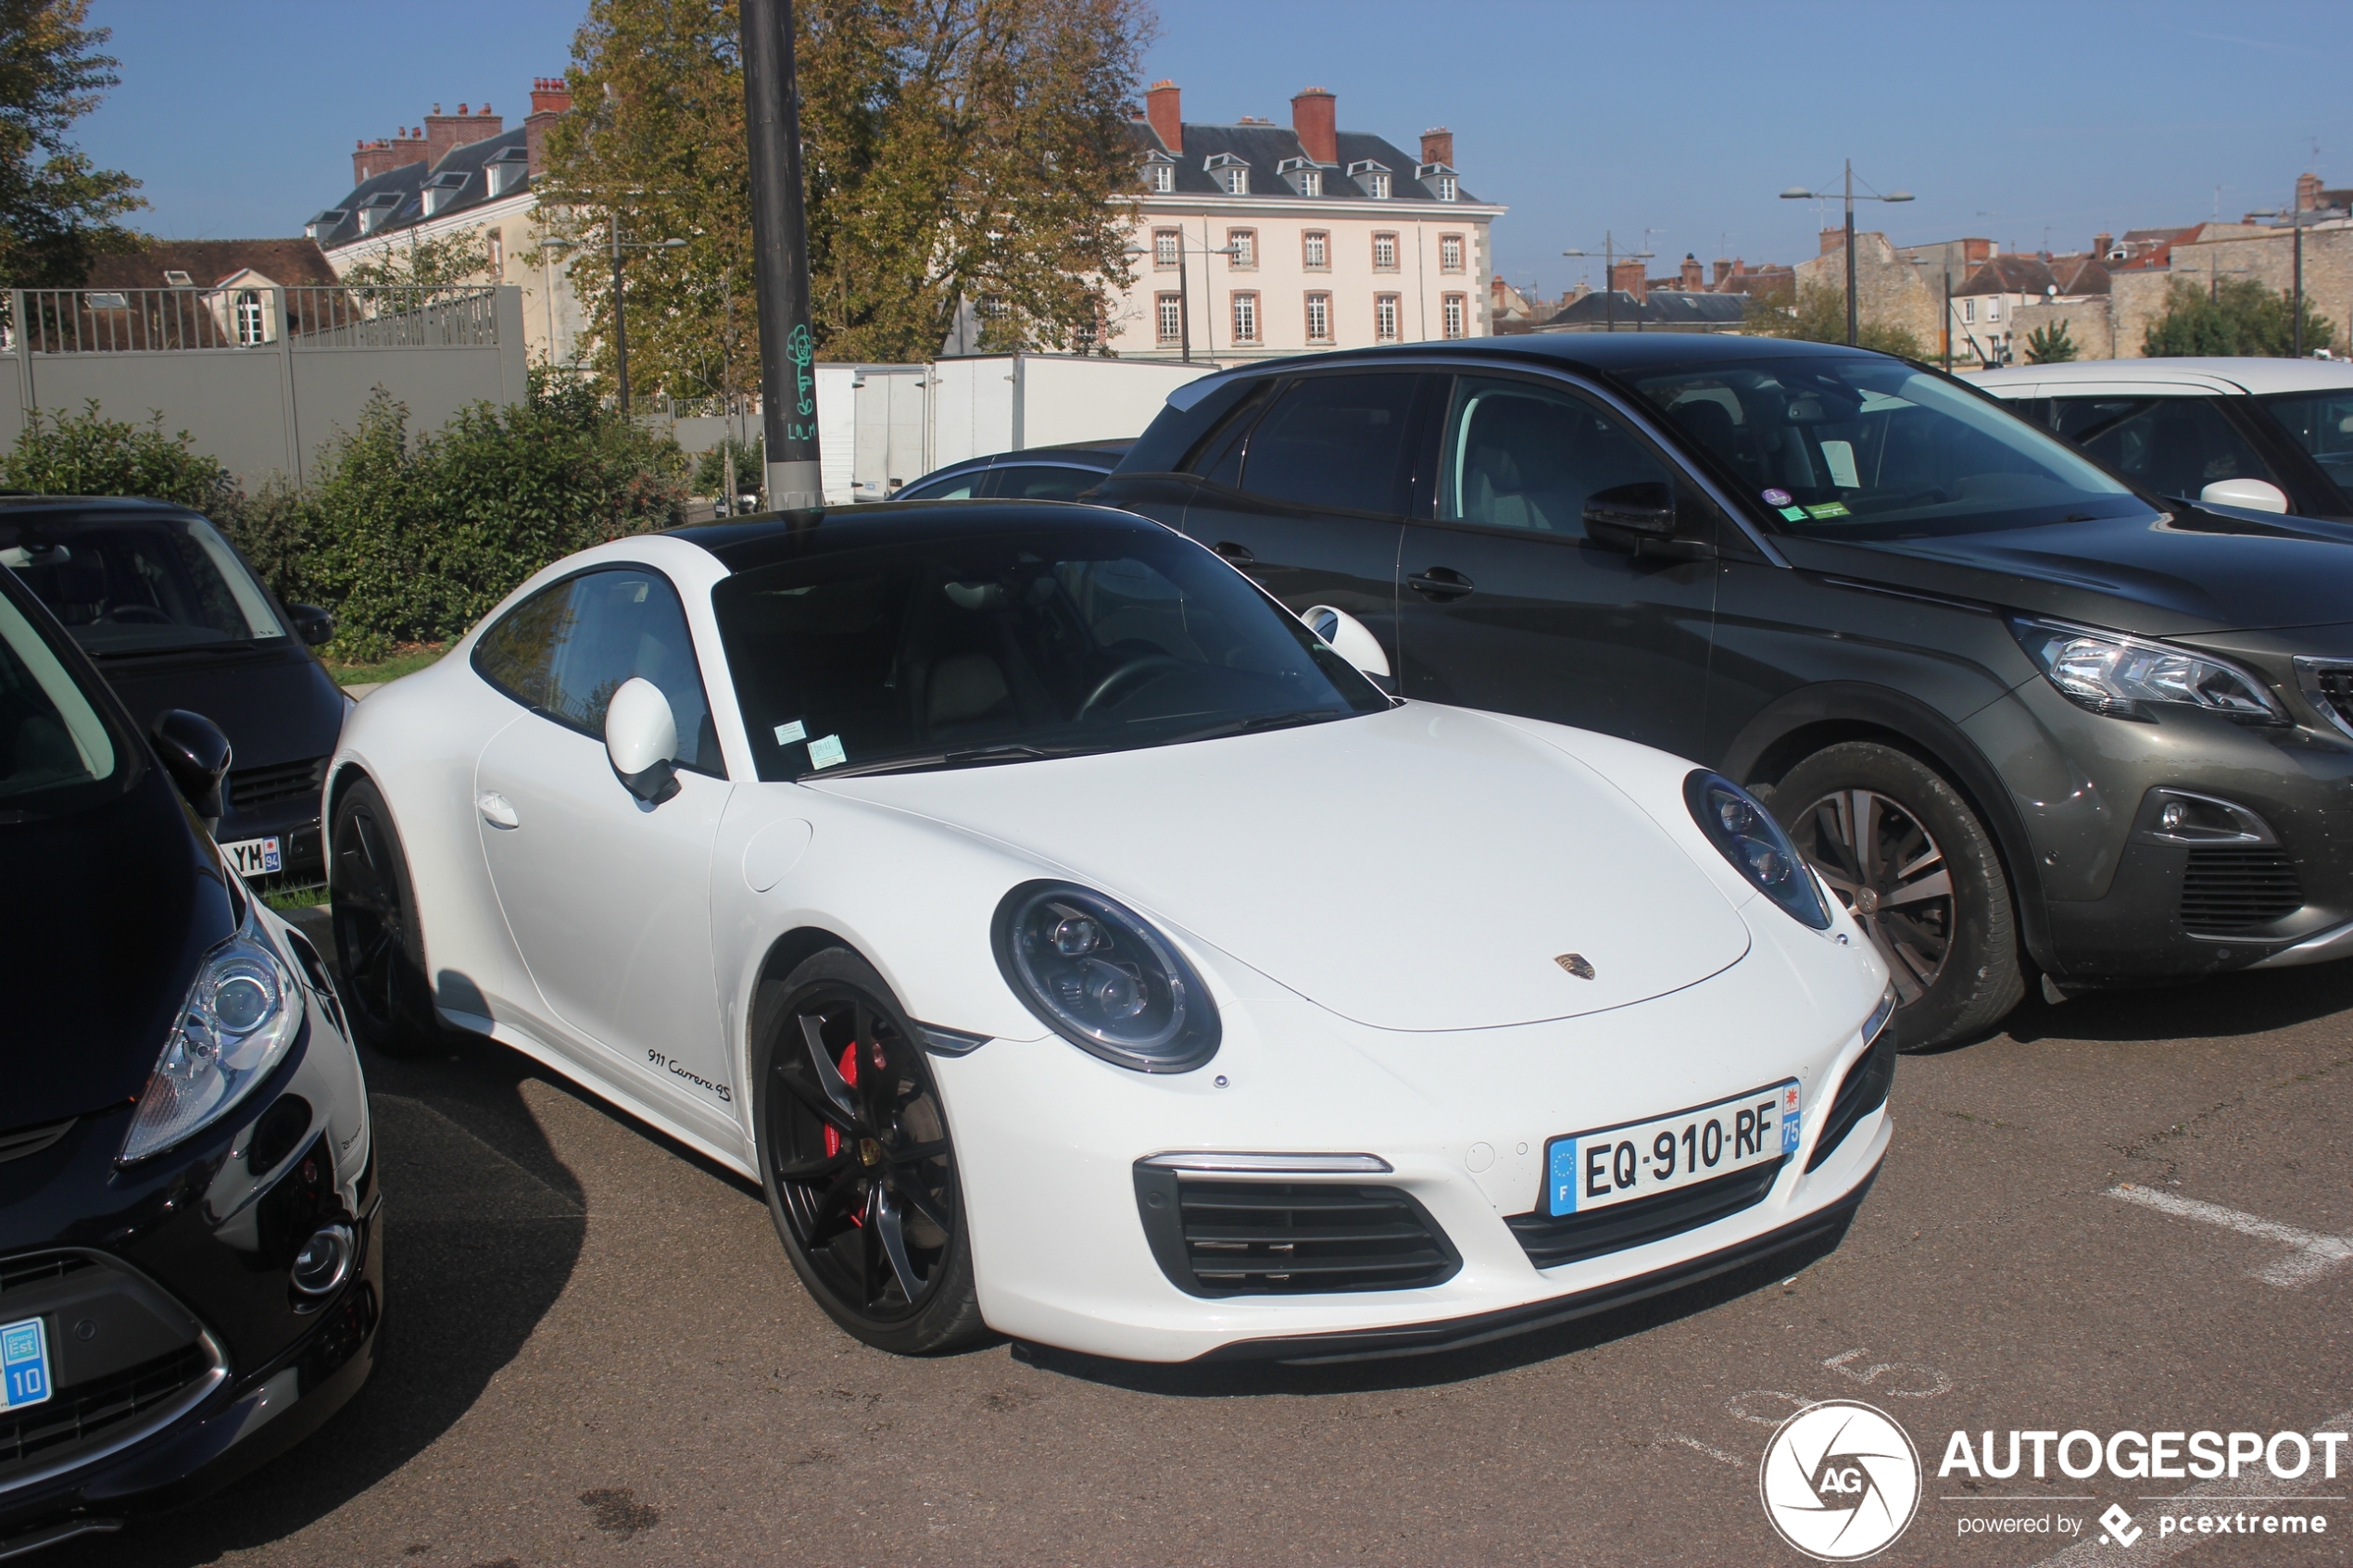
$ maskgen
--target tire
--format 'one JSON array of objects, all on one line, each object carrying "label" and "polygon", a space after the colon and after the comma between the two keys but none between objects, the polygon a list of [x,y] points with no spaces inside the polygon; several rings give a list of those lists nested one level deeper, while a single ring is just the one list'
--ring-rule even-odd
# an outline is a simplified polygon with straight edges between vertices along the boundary
[{"label": "tire", "polygon": [[847,1332],[875,1348],[909,1356],[952,1350],[984,1336],[961,1187],[944,1107],[920,1038],[873,967],[846,948],[829,948],[804,960],[783,982],[765,985],[755,1009],[754,1112],[761,1176],[774,1223],[796,1273],[817,1303]]},{"label": "tire", "polygon": [[331,825],[327,868],[333,926],[345,1010],[359,1043],[391,1057],[415,1057],[447,1050],[455,1035],[440,1023],[434,1012],[413,889],[400,840],[382,796],[371,781],[361,779],[346,790],[337,802]]},{"label": "tire", "polygon": [[2011,892],[1992,839],[1970,808],[1942,775],[1908,753],[1877,743],[1850,742],[1829,746],[1799,761],[1772,789],[1772,809],[1802,852],[1861,924],[1891,968],[1900,999],[1895,1020],[1899,1049],[1924,1050],[1971,1038],[1992,1028],[2020,1002],[2025,992]]}]

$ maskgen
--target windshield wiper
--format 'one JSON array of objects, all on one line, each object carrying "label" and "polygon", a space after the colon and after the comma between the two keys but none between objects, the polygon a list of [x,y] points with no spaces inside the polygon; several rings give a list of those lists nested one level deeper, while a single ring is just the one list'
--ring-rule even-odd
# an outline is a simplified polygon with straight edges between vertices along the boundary
[{"label": "windshield wiper", "polygon": [[985,746],[880,759],[866,762],[815,771],[800,775],[803,780],[824,779],[1035,760],[1074,755],[1088,747],[1044,747],[1025,744],[1004,744]]},{"label": "windshield wiper", "polygon": [[1258,714],[1172,737],[1166,744],[1182,744],[1195,741],[1334,721],[1350,715],[1329,710],[1300,710]]}]

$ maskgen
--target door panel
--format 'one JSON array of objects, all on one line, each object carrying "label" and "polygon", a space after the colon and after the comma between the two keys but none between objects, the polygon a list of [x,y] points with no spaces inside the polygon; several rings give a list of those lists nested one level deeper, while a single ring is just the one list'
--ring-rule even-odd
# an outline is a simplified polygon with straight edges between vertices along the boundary
[{"label": "door panel", "polygon": [[1403,529],[1400,614],[1404,696],[1566,722],[1695,756],[1702,747],[1717,562],[1661,559],[1591,540],[1581,521],[1585,500],[1595,492],[1633,483],[1676,487],[1682,514],[1705,518],[1699,536],[1713,542],[1714,510],[1613,411],[1558,387],[1499,378],[1463,378],[1454,384],[1436,467],[1436,521],[1411,522]]}]

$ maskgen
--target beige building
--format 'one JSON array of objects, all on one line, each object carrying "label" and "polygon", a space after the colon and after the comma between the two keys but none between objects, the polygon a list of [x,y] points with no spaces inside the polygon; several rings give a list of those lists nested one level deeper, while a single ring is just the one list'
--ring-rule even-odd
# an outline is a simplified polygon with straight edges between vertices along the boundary
[{"label": "beige building", "polygon": [[1122,357],[1194,359],[1223,364],[1319,350],[1491,334],[1491,222],[1507,208],[1474,198],[1453,166],[1453,137],[1443,128],[1424,132],[1416,157],[1376,135],[1338,130],[1335,95],[1311,87],[1293,99],[1291,127],[1251,119],[1229,125],[1184,123],[1176,83],[1155,83],[1135,129],[1142,185],[1130,248],[1135,279],[1107,311],[1103,345]]}]

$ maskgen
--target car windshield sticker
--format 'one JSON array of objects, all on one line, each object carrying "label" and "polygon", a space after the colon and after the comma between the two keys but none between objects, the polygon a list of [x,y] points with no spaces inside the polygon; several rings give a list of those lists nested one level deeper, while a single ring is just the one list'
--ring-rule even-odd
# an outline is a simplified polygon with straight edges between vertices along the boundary
[{"label": "car windshield sticker", "polygon": [[1794,521],[1805,521],[1808,515],[1807,508],[1792,506],[1780,509],[1780,515],[1784,520]]},{"label": "car windshield sticker", "polygon": [[1852,444],[1843,440],[1822,440],[1819,445],[1834,486],[1843,489],[1858,489],[1862,487],[1857,472]]},{"label": "car windshield sticker", "polygon": [[1835,502],[1807,507],[1803,509],[1806,515],[1817,520],[1850,516],[1849,509],[1843,504]]},{"label": "car windshield sticker", "polygon": [[47,1401],[50,1393],[44,1319],[34,1318],[0,1326],[0,1409],[11,1409]]},{"label": "car windshield sticker", "polygon": [[1776,487],[1770,487],[1762,491],[1761,495],[1767,505],[1776,508],[1785,508],[1791,505],[1793,499],[1791,494],[1785,490]]},{"label": "car windshield sticker", "polygon": [[808,755],[812,767],[822,769],[840,764],[845,760],[846,752],[837,734],[812,739],[808,744]]},{"label": "car windshield sticker", "polygon": [[775,726],[774,732],[775,742],[780,746],[802,741],[806,736],[805,723],[799,720]]}]

